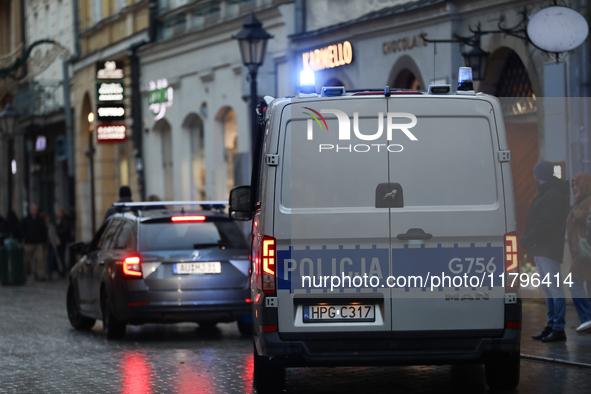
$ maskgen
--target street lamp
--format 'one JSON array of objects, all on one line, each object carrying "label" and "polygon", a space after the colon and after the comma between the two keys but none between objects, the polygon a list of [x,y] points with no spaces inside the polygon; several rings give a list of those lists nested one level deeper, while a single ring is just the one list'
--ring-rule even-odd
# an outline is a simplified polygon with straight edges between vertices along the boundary
[{"label": "street lamp", "polygon": [[90,189],[91,197],[90,195],[91,209],[91,219],[92,233],[96,232],[96,220],[95,193],[94,170],[94,162],[93,157],[95,152],[93,144],[93,136],[94,126],[93,124],[94,120],[94,116],[93,112],[90,112],[87,117],[89,125],[88,148],[87,155],[89,159],[90,181]]},{"label": "street lamp", "polygon": [[473,71],[473,80],[477,81],[485,79],[488,60],[490,53],[485,51],[479,46],[474,46],[473,49],[467,52],[462,52],[462,57],[463,55],[466,67],[471,67]]},{"label": "street lamp", "polygon": [[3,111],[0,114],[0,125],[2,128],[3,132],[7,137],[7,203],[7,209],[6,214],[9,215],[12,210],[12,177],[13,173],[12,169],[13,165],[13,144],[12,137],[14,134],[18,115],[15,109],[11,104],[7,104]]},{"label": "street lamp", "polygon": [[7,104],[4,110],[0,114],[0,119],[2,127],[5,133],[10,136],[13,135],[17,117],[17,112],[11,104]]},{"label": "street lamp", "polygon": [[262,28],[262,24],[255,16],[253,12],[248,19],[244,22],[243,27],[233,38],[238,40],[242,61],[245,66],[249,69],[250,83],[250,105],[251,127],[251,148],[254,155],[255,144],[257,131],[257,116],[256,112],[257,100],[257,86],[256,81],[258,68],[263,64],[268,40],[273,37]]}]

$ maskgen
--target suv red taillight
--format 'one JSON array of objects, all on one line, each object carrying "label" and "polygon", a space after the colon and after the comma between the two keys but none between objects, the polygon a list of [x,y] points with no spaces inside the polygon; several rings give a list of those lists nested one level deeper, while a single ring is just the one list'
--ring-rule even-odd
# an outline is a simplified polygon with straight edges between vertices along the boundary
[{"label": "suv red taillight", "polygon": [[276,289],[276,283],[275,279],[276,273],[276,241],[274,237],[267,236],[263,236],[261,244],[262,250],[260,255],[262,283],[262,289],[264,293],[275,293]]},{"label": "suv red taillight", "polygon": [[141,277],[142,275],[141,266],[141,262],[140,257],[135,256],[131,256],[126,258],[123,262],[123,272],[124,276],[131,277]]},{"label": "suv red taillight", "polygon": [[[518,254],[518,245],[516,232],[512,232],[505,235],[505,260],[506,278],[507,288],[515,288],[510,286],[513,281],[509,274],[510,273],[519,273]],[[519,281],[516,282],[519,283]]]}]

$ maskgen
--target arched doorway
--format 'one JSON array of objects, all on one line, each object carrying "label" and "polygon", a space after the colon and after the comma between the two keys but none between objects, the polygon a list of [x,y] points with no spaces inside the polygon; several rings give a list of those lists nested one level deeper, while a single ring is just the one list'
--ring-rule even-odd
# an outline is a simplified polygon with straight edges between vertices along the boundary
[{"label": "arched doorway", "polygon": [[403,55],[395,63],[390,72],[388,79],[388,85],[392,88],[418,90],[426,88],[424,81],[420,71],[415,61],[409,55]]},{"label": "arched doorway", "polygon": [[420,83],[418,79],[413,72],[408,69],[403,69],[396,77],[393,82],[391,86],[393,88],[405,89],[416,90],[421,89]]},{"label": "arched doorway", "polygon": [[226,178],[225,187],[226,185],[226,190],[221,190],[222,196],[227,196],[230,190],[234,187],[235,179],[235,168],[234,157],[237,153],[237,127],[235,111],[229,107],[224,107],[218,111],[216,119],[219,125],[219,130],[221,130],[221,139],[223,143],[223,157],[225,169],[223,174]]},{"label": "arched doorway", "polygon": [[197,115],[192,113],[188,115],[183,124],[183,128],[189,133],[190,148],[191,156],[190,162],[191,184],[191,199],[194,201],[205,200],[205,168],[204,141],[203,120]]},{"label": "arched doorway", "polygon": [[163,180],[163,200],[170,201],[174,199],[173,161],[171,127],[166,119],[159,119],[154,126],[154,131],[160,135],[161,143],[161,157]]},{"label": "arched doorway", "polygon": [[517,231],[519,236],[523,232],[531,205],[537,193],[537,186],[534,180],[533,169],[538,160],[538,131],[536,98],[527,69],[517,53],[511,49],[505,47],[497,50],[491,56],[486,80],[480,83],[480,90],[486,93],[494,95],[499,98],[503,112],[509,149],[512,153],[511,165],[513,180],[517,221]]},{"label": "arched doorway", "polygon": [[346,87],[344,83],[338,78],[334,77],[330,77],[326,82],[322,84],[323,87],[338,86],[342,86]]}]

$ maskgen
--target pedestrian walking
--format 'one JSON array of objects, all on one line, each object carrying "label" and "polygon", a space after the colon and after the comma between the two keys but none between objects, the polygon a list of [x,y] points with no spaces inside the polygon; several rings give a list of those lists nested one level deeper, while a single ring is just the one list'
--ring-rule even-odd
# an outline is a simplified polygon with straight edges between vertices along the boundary
[{"label": "pedestrian walking", "polygon": [[9,237],[8,226],[2,215],[0,215],[0,246],[3,245],[5,239]]},{"label": "pedestrian walking", "polygon": [[35,279],[40,281],[45,280],[46,270],[46,252],[47,230],[45,224],[39,213],[37,204],[32,204],[29,209],[29,214],[21,221],[21,234],[23,238],[24,246],[24,266],[25,275],[29,276],[32,267]]},{"label": "pedestrian walking", "polygon": [[586,227],[588,214],[591,207],[591,175],[583,172],[574,175],[571,182],[574,198],[574,202],[567,219],[567,225],[568,243],[572,261],[571,269],[570,270],[572,283],[569,288],[574,305],[581,323],[577,329],[577,332],[581,332],[591,330],[591,301],[588,294],[585,289],[585,280],[591,280],[591,249],[587,240],[587,234]]},{"label": "pedestrian walking", "polygon": [[61,259],[58,253],[58,249],[60,242],[55,225],[51,222],[51,218],[49,214],[42,213],[41,215],[44,220],[46,228],[47,234],[47,274],[49,279],[53,279],[53,273],[57,272],[59,276],[63,276],[64,273],[63,268],[63,264]]},{"label": "pedestrian walking", "polygon": [[[132,197],[131,189],[127,186],[121,186],[119,192],[119,196],[120,198],[118,202],[131,202],[133,201],[131,197]],[[116,213],[117,213],[117,211],[116,207],[112,206],[107,210],[104,220],[104,221],[110,216]]]},{"label": "pedestrian walking", "polygon": [[71,225],[70,218],[65,212],[64,208],[60,207],[56,211],[56,225],[55,225],[58,238],[60,243],[57,249],[57,253],[63,264],[64,270],[64,275],[69,268],[66,263],[66,251],[67,245],[71,242],[72,238],[72,230]]},{"label": "pedestrian walking", "polygon": [[534,167],[534,173],[538,194],[534,199],[526,222],[526,226],[520,238],[521,245],[527,249],[533,255],[536,266],[542,282],[541,286],[545,296],[548,311],[547,320],[547,325],[540,334],[532,336],[533,339],[545,342],[562,341],[567,339],[564,331],[566,304],[560,271],[564,250],[567,217],[569,210],[569,194],[568,183],[561,181],[553,175],[553,163],[546,161],[541,161]]}]

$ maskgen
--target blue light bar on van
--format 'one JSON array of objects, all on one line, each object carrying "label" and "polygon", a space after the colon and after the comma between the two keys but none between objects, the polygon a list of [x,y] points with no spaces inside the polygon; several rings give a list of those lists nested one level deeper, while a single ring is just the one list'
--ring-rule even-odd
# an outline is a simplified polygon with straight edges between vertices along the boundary
[{"label": "blue light bar on van", "polygon": [[302,70],[300,73],[300,92],[306,94],[315,93],[315,76],[313,71],[311,70]]},{"label": "blue light bar on van", "polygon": [[311,70],[302,70],[300,73],[300,86],[315,86],[315,76],[313,71]]},{"label": "blue light bar on van", "polygon": [[474,90],[473,86],[473,82],[472,71],[471,67],[460,67],[459,71],[458,80],[458,86],[457,91],[470,91]]}]

